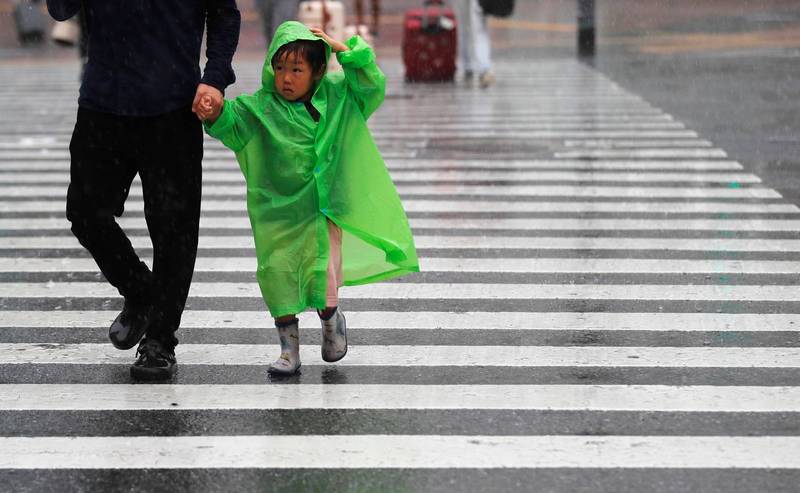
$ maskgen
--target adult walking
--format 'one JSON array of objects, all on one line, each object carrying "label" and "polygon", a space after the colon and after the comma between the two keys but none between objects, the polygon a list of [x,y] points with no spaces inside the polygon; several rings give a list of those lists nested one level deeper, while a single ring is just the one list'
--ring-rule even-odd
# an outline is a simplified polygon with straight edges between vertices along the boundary
[{"label": "adult walking", "polygon": [[491,55],[491,42],[488,29],[487,18],[478,0],[454,0],[453,5],[458,23],[458,49],[460,63],[466,80],[470,80],[478,73],[480,86],[484,88],[488,87],[496,81],[492,70]]},{"label": "adult walking", "polygon": [[[378,35],[380,20],[380,14],[381,10],[380,5],[380,0],[370,0],[371,6],[371,24],[369,29],[371,34],[374,36]],[[363,0],[356,0],[355,3],[356,16],[359,22],[364,18],[364,9]]]},{"label": "adult walking", "polygon": [[[202,176],[203,132],[199,118],[194,113],[201,98],[208,97],[221,106],[225,88],[236,80],[230,63],[238,43],[240,15],[234,0],[147,0],[132,2],[124,0],[47,0],[49,14],[57,20],[66,20],[82,9],[89,34],[89,56],[80,90],[78,116],[70,144],[71,170],[66,213],[73,233],[94,258],[103,274],[125,299],[124,307],[108,332],[113,346],[127,350],[140,342],[131,374],[135,379],[168,379],[176,372],[175,337],[188,294],[197,250]],[[153,246],[153,271],[142,262],[114,218],[122,215],[131,184],[138,173],[142,182],[145,217]],[[207,62],[201,78],[199,63],[203,33],[207,26]]]},{"label": "adult walking", "polygon": [[300,0],[255,0],[259,10],[262,22],[262,29],[267,48],[271,43],[273,34],[281,24],[287,21],[297,19]]}]

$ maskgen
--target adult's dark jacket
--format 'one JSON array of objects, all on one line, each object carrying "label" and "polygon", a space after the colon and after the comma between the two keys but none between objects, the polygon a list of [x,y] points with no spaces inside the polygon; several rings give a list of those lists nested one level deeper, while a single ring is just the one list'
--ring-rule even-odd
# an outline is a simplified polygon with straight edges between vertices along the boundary
[{"label": "adult's dark jacket", "polygon": [[[222,91],[236,80],[230,64],[238,43],[241,16],[234,0],[47,0],[48,11],[55,20],[65,20],[82,11],[86,17],[89,34],[88,59],[80,91],[79,106],[93,110],[120,115],[147,116],[162,114],[191,105],[199,82],[210,85]],[[201,78],[199,60],[205,24],[208,28],[206,54],[208,60]]]}]

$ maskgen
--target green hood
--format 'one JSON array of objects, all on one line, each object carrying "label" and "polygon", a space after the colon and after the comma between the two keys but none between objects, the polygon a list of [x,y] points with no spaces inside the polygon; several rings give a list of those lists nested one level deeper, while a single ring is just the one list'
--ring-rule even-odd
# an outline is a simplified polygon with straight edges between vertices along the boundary
[{"label": "green hood", "polygon": [[271,63],[272,58],[282,46],[295,41],[302,40],[319,41],[325,43],[326,53],[326,62],[329,61],[331,54],[331,47],[323,40],[315,35],[302,23],[295,21],[288,21],[281,24],[277,29],[270,44],[267,56],[264,63],[262,71],[262,85],[264,89],[270,92],[274,92],[274,72]]}]

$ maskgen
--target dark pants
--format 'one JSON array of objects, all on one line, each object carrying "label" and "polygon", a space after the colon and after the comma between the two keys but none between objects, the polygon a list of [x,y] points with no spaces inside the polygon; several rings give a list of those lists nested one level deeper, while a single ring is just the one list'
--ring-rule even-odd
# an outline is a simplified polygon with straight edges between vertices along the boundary
[{"label": "dark pants", "polygon": [[[67,200],[67,217],[72,223],[72,231],[80,242],[93,256],[104,276],[130,303],[154,305],[154,319],[145,337],[159,340],[169,349],[178,343],[173,333],[178,329],[191,282],[197,250],[201,194],[203,141],[202,127],[196,116],[187,108],[154,117],[127,117],[80,109],[70,145],[71,161],[71,178]],[[152,271],[141,261],[126,235],[114,219],[122,215],[132,181],[138,172],[141,179],[144,197],[144,212],[153,247],[153,267]]]}]

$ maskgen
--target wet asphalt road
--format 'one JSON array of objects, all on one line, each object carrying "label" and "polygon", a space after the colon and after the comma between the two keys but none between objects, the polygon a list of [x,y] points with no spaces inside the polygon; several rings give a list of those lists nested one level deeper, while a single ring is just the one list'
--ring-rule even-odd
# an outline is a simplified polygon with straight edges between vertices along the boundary
[{"label": "wet asphalt road", "polygon": [[[796,2],[781,0],[742,2],[719,0],[701,3],[689,1],[647,2],[623,0],[614,2],[597,1],[597,56],[586,61],[616,82],[673,115],[718,145],[794,203],[800,203],[800,64],[800,6]],[[529,59],[572,56],[575,52],[574,35],[575,2],[567,0],[520,2],[515,20],[521,23],[517,26],[496,22],[495,36],[499,56]],[[525,23],[539,23],[524,29]]]}]

